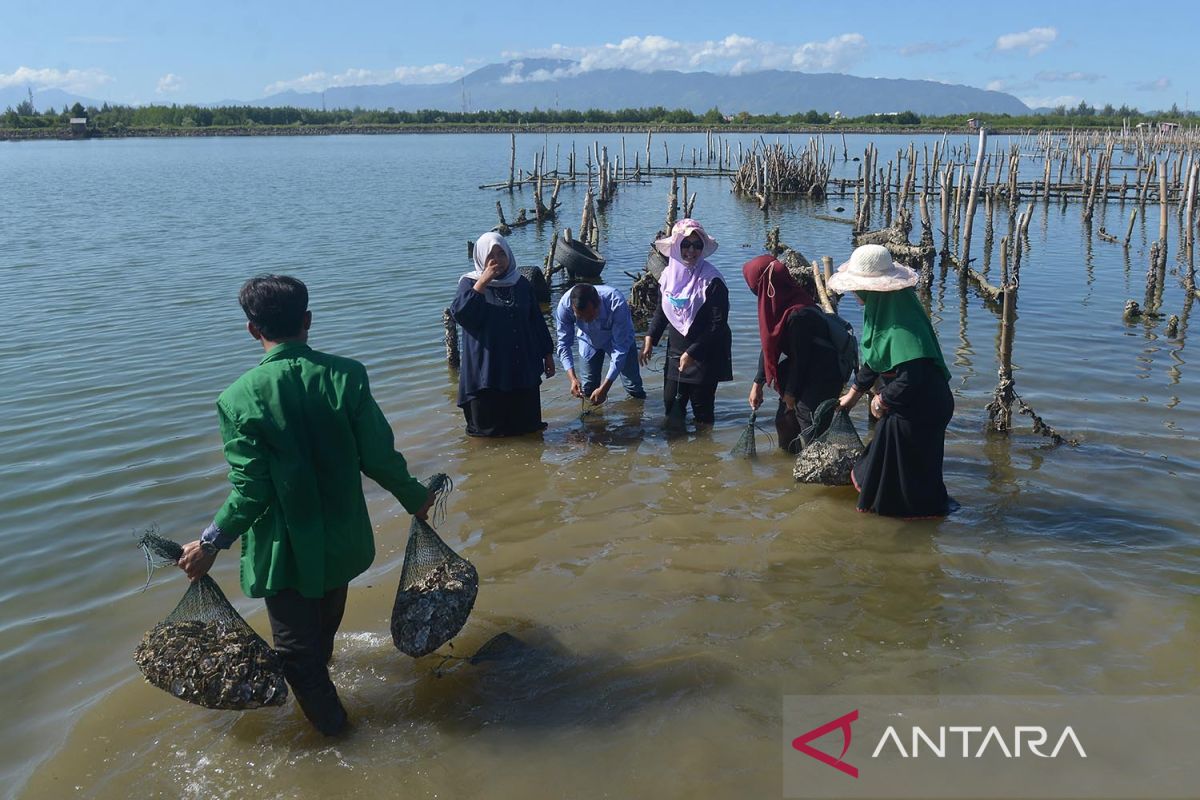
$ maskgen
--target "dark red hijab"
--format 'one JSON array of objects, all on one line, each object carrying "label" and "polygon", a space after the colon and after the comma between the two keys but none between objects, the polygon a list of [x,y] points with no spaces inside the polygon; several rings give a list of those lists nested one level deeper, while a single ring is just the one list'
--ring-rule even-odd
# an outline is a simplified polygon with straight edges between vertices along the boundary
[{"label": "dark red hijab", "polygon": [[754,258],[743,266],[743,275],[750,289],[757,296],[759,333],[764,357],[764,370],[767,384],[777,389],[777,367],[783,348],[784,334],[787,318],[794,311],[815,305],[814,299],[792,276],[784,264],[768,254]]}]

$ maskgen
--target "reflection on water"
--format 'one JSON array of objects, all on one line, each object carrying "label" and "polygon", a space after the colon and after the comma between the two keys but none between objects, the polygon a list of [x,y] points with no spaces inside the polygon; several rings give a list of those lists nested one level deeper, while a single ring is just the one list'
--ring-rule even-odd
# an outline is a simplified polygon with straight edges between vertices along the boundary
[{"label": "reflection on water", "polygon": [[[560,374],[543,385],[544,434],[503,441],[468,439],[442,354],[440,317],[466,264],[461,243],[494,225],[496,199],[511,220],[529,196],[478,191],[508,168],[508,136],[45,142],[2,148],[0,300],[10,333],[0,345],[6,385],[0,396],[0,468],[3,707],[0,759],[7,794],[110,797],[529,796],[548,786],[570,796],[778,796],[780,699],[784,693],[1197,692],[1200,562],[1194,515],[1200,392],[1185,349],[1192,305],[1173,270],[1164,282],[1163,319],[1123,323],[1124,300],[1141,294],[1154,224],[1138,224],[1130,247],[1090,242],[1074,205],[1038,202],[1022,255],[1017,390],[1053,425],[1084,444],[1052,448],[1017,414],[1012,436],[984,434],[997,365],[998,315],[950,270],[939,269],[927,303],[952,369],[957,413],[947,434],[946,480],[961,509],[945,520],[906,524],[855,513],[851,490],[794,484],[791,458],[761,443],[753,461],[729,455],[748,417],[746,398],[758,355],[755,304],[737,274],[774,227],[809,258],[849,254],[848,226],[816,220],[847,199],[783,202],[763,211],[730,195],[724,182],[693,179],[697,216],[722,244],[712,261],[729,279],[736,380],[719,388],[713,431],[665,429],[660,373],[646,370],[647,401],[615,397],[586,414]],[[143,683],[129,661],[133,645],[179,598],[182,575],[158,575],[142,595],[142,565],[128,535],[153,523],[176,540],[200,532],[223,498],[226,485],[212,405],[217,393],[258,359],[234,299],[241,280],[261,270],[293,271],[311,286],[314,346],[361,359],[415,475],[446,471],[456,484],[440,534],[479,568],[482,589],[470,622],[446,653],[467,658],[501,633],[515,638],[503,656],[479,661],[406,658],[393,649],[386,629],[409,521],[395,500],[367,484],[378,549],[376,565],[353,585],[333,667],[355,727],[345,741],[327,742],[312,734],[294,706],[235,714],[192,708]],[[666,181],[623,188],[600,219],[609,280],[625,291],[663,217]],[[235,558],[221,557],[213,574],[253,626],[267,632],[261,603],[240,596]],[[552,228],[527,226],[510,237],[519,263],[541,264]],[[44,189],[57,184],[104,200],[105,214]],[[541,145],[570,148],[570,137],[518,136],[518,156]],[[560,195],[567,219],[577,213],[585,189],[568,185]],[[994,258],[978,219],[973,250]],[[860,306],[848,301],[840,312],[861,330]],[[423,191],[433,167],[453,180]],[[1180,316],[1175,338],[1163,328],[1170,313]],[[596,136],[602,145],[617,153],[621,138]],[[857,164],[838,161],[835,174],[854,175]],[[847,136],[852,157],[867,139]],[[63,256],[64,231],[79,245]]]}]

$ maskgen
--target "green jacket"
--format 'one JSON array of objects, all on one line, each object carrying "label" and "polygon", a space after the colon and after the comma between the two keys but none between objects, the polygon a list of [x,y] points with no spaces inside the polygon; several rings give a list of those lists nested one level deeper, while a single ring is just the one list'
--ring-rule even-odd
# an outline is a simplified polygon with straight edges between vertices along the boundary
[{"label": "green jacket", "polygon": [[425,502],[426,488],[409,474],[404,457],[395,450],[392,430],[372,396],[364,366],[353,360],[317,352],[303,342],[285,342],[269,350],[258,366],[248,371],[219,396],[217,408],[232,489],[213,522],[222,541],[242,536],[241,583],[247,596],[263,597],[291,587],[305,597],[318,598],[367,570],[374,558],[373,532],[362,488],[360,470],[394,495],[411,514]]}]

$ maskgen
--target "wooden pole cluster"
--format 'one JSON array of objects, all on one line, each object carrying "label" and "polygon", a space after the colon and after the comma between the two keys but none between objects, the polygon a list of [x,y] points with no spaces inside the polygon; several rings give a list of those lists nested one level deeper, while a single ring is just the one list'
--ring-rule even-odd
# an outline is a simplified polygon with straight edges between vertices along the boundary
[{"label": "wooden pole cluster", "polygon": [[798,151],[790,146],[777,143],[772,145],[756,145],[749,150],[732,179],[732,188],[736,194],[754,197],[763,209],[767,208],[772,197],[785,195],[821,198],[825,196],[833,162],[827,160],[816,139],[811,139],[808,147]]},{"label": "wooden pole cluster", "polygon": [[[684,167],[682,157],[676,165],[669,164],[667,141],[663,139],[664,157],[662,165],[651,161],[653,131],[648,131],[643,165],[641,152],[634,151],[634,165],[628,165],[624,137],[620,155],[613,159],[595,142],[589,145],[581,162],[573,142],[564,167],[560,168],[559,155],[556,149],[553,166],[548,168],[548,155],[544,144],[535,151],[532,165],[527,169],[517,169],[516,135],[510,134],[510,169],[507,181],[480,185],[479,189],[513,190],[535,185],[540,177],[544,180],[561,180],[564,184],[581,183],[593,184],[598,176],[604,187],[603,198],[610,198],[618,183],[643,183],[653,176],[665,176],[674,173],[696,177],[733,177],[748,151],[743,151],[739,142],[736,151],[724,137],[708,132],[706,147],[693,150],[691,157],[692,167]],[[602,196],[598,191],[596,202],[602,205]]]},{"label": "wooden pole cluster", "polygon": [[581,219],[578,235],[579,240],[597,249],[599,245],[599,228],[592,188],[589,187],[586,194]]}]

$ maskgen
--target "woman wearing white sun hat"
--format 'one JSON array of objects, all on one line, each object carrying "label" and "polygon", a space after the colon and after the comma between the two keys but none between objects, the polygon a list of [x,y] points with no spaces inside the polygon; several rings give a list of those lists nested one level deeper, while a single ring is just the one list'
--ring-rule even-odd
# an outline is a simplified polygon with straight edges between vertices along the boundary
[{"label": "woman wearing white sun hat", "polygon": [[912,288],[919,278],[912,268],[894,263],[887,249],[879,244],[859,246],[828,282],[829,289],[841,293],[854,292],[864,304],[860,367],[854,384],[839,400],[840,407],[849,409],[881,377],[884,388],[871,400],[870,413],[879,420],[869,446],[851,474],[859,493],[858,510],[899,517],[940,517],[948,513],[951,505],[943,479],[944,433],[953,414],[954,400],[949,385],[950,375],[928,316]]}]

